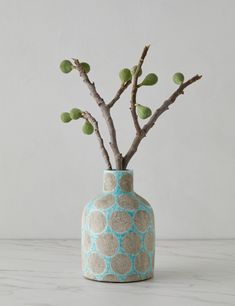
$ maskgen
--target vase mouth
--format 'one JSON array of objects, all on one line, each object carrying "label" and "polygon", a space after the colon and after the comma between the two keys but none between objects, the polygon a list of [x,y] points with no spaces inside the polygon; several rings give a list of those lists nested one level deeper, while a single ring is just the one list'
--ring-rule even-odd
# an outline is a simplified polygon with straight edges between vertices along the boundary
[{"label": "vase mouth", "polygon": [[128,173],[132,174],[133,172],[133,170],[131,169],[120,170],[116,169],[110,169],[112,170],[108,169],[106,169],[105,168],[104,173]]}]

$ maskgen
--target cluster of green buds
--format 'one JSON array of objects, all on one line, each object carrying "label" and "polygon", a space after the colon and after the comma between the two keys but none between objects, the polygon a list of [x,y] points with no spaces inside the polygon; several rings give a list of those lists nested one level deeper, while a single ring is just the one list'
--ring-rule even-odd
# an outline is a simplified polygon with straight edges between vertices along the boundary
[{"label": "cluster of green buds", "polygon": [[[121,81],[121,84],[124,85],[128,82],[132,80],[132,78],[135,74],[138,66],[136,65],[134,66],[133,66],[131,70],[127,68],[122,69],[119,73],[119,77]],[[145,119],[149,118],[152,114],[152,110],[148,107],[138,103],[138,104],[135,105],[137,114],[140,119]],[[145,78],[137,85],[138,87],[145,86],[151,86],[155,85],[158,81],[158,76],[154,73],[150,73],[145,76]],[[172,78],[174,83],[178,85],[181,85],[184,81],[184,76],[182,73],[178,72],[174,74]],[[139,68],[138,76],[139,78],[142,74],[142,70],[143,69]]]},{"label": "cluster of green buds", "polygon": [[[68,73],[72,71],[75,67],[72,63],[71,61],[67,60],[63,60],[60,64],[60,68],[63,73]],[[85,62],[81,62],[80,64],[83,69],[85,73],[89,73],[90,69],[90,65],[89,64]]]},{"label": "cluster of green buds", "polygon": [[[82,117],[82,112],[81,110],[77,108],[72,108],[70,112],[63,112],[60,117],[61,117],[62,122],[67,123],[71,121],[72,120],[76,120]],[[94,128],[92,124],[87,120],[86,119],[82,127],[83,134],[90,135],[94,132]]]},{"label": "cluster of green buds", "polygon": [[[125,85],[126,83],[131,81],[137,70],[138,66],[136,65],[131,69],[127,68],[123,68],[119,73],[119,77],[122,85]],[[81,110],[74,108],[69,113],[65,112],[61,114],[61,120],[65,123],[69,122],[72,120],[76,120],[83,116]],[[148,107],[138,103],[135,105],[137,114],[140,119],[145,119],[149,118],[152,114],[152,110]],[[144,78],[136,87],[147,86],[151,86],[155,85],[158,81],[158,76],[154,73],[148,73]],[[72,71],[75,67],[68,59],[61,61],[60,68],[63,73],[68,73]],[[86,120],[82,128],[82,130],[85,134],[89,135],[93,133],[94,129],[93,125],[87,120]],[[172,79],[175,84],[180,85],[184,82],[184,74],[178,72],[173,75]],[[90,69],[90,65],[84,61],[80,63],[85,73],[89,73]],[[138,77],[142,76],[142,70],[143,69],[139,68]]]},{"label": "cluster of green buds", "polygon": [[[138,66],[136,65],[134,66],[133,66],[131,70],[127,68],[123,68],[119,73],[119,77],[123,85],[129,81],[133,80],[132,79],[132,78],[136,72]],[[138,83],[138,87],[143,86],[151,86],[156,84],[158,80],[157,74],[151,73],[150,74],[149,73],[139,85]],[[142,69],[140,68],[138,73],[138,77],[140,77],[142,74]]]}]

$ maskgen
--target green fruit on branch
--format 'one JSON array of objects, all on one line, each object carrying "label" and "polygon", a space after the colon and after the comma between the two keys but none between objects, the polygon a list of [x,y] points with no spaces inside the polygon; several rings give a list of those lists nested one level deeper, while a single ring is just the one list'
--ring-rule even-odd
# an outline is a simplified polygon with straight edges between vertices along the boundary
[{"label": "green fruit on branch", "polygon": [[176,85],[181,85],[184,81],[184,75],[182,73],[178,72],[173,75],[173,79],[174,83],[178,84]]},{"label": "green fruit on branch", "polygon": [[141,104],[137,104],[136,106],[136,110],[139,117],[139,118],[144,119],[146,119],[152,115],[152,112],[150,108],[142,105]]},{"label": "green fruit on branch", "polygon": [[69,113],[67,112],[63,112],[60,117],[61,117],[62,122],[67,123],[71,121],[72,120]]},{"label": "green fruit on branch", "polygon": [[79,119],[82,115],[82,111],[81,110],[77,108],[73,108],[70,112],[70,115],[71,119],[75,120]]},{"label": "green fruit on branch", "polygon": [[85,73],[89,73],[90,69],[90,65],[88,63],[84,62],[80,63],[80,64],[82,67]]},{"label": "green fruit on branch", "polygon": [[151,86],[157,83],[158,82],[158,78],[156,74],[152,73],[151,73],[147,75],[140,85],[143,86],[141,85],[146,86]]},{"label": "green fruit on branch", "polygon": [[92,124],[87,120],[86,120],[82,128],[83,133],[87,135],[91,135],[94,131],[94,128]]},{"label": "green fruit on branch", "polygon": [[[135,74],[137,67],[137,65],[136,65],[134,66],[133,66],[131,70],[132,76]],[[139,71],[138,76],[139,78],[142,74],[142,69],[140,68]]]},{"label": "green fruit on branch", "polygon": [[68,73],[72,71],[73,69],[73,64],[68,60],[63,60],[60,64],[60,68],[63,73]]},{"label": "green fruit on branch", "polygon": [[124,84],[132,79],[131,71],[127,68],[122,69],[119,73],[119,77],[122,83],[123,84]]}]

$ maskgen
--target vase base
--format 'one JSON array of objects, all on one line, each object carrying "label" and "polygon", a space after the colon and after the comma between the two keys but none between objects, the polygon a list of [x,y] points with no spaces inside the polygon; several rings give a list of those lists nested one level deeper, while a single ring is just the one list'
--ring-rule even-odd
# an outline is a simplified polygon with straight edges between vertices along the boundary
[{"label": "vase base", "polygon": [[83,275],[84,278],[88,280],[100,282],[111,283],[127,283],[145,281],[150,279],[154,277],[153,273],[150,273],[144,276],[138,275],[130,275],[128,276],[124,279],[120,279],[115,275],[107,275],[102,279],[99,278],[99,279],[92,275]]}]

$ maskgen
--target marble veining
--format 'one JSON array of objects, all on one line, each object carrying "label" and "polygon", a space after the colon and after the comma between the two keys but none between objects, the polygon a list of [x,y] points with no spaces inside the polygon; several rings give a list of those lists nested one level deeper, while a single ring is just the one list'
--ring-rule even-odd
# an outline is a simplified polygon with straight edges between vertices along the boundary
[{"label": "marble veining", "polygon": [[84,305],[88,306],[107,305],[117,306],[122,305],[149,305],[171,306],[217,305],[221,306],[226,305],[235,306],[235,240],[193,240],[157,241],[155,264],[155,273],[154,278],[143,282],[119,284],[109,283],[101,283],[84,279],[81,275],[80,266],[80,240],[0,240],[0,306],[75,306]]}]

